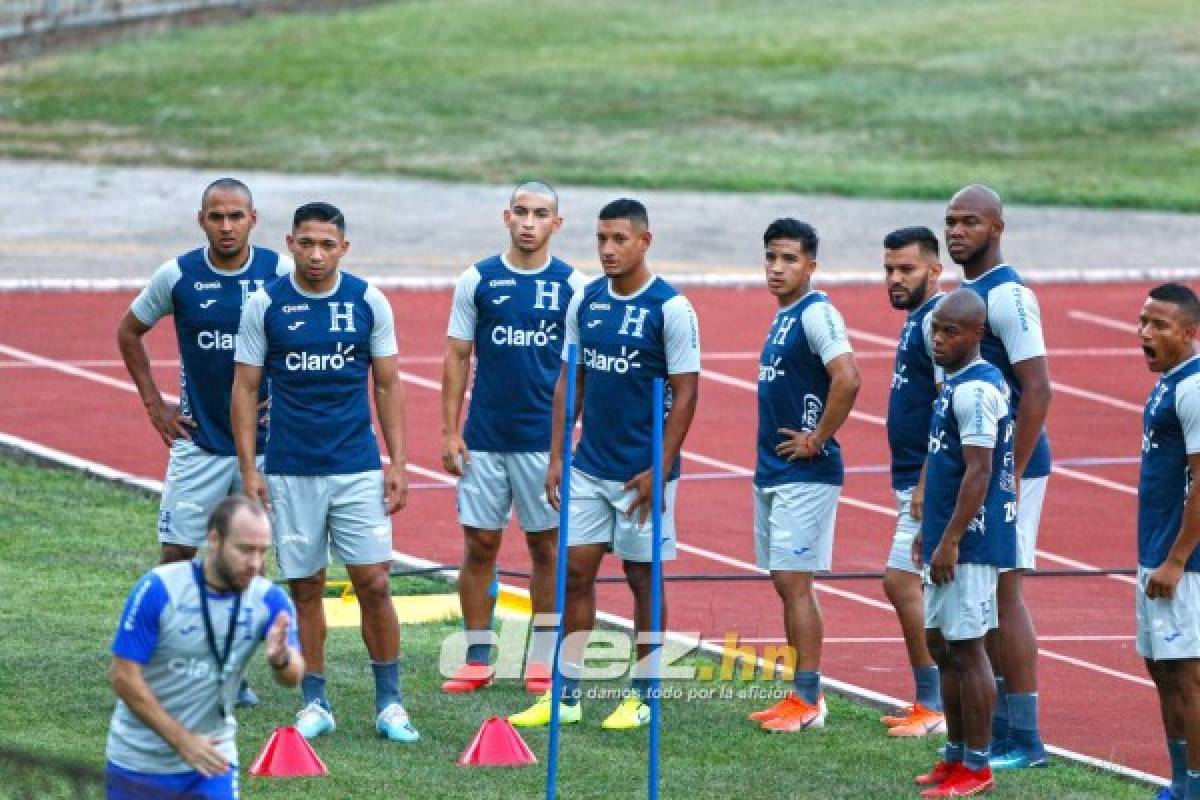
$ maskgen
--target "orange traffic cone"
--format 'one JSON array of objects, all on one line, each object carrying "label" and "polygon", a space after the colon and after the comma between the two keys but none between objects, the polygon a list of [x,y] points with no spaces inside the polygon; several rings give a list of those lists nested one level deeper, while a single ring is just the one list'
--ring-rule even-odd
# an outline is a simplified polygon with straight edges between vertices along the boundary
[{"label": "orange traffic cone", "polygon": [[276,728],[248,772],[253,776],[266,777],[304,777],[328,775],[328,769],[317,755],[304,737],[292,726]]},{"label": "orange traffic cone", "polygon": [[519,734],[505,718],[493,716],[484,722],[473,740],[457,762],[459,766],[517,766],[537,763],[537,759]]}]

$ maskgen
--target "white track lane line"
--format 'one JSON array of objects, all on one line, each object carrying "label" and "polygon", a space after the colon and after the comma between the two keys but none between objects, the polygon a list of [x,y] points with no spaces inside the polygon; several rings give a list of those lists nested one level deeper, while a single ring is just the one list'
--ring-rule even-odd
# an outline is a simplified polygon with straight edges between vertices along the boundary
[{"label": "white track lane line", "polygon": [[1138,331],[1137,325],[1124,321],[1082,310],[1071,310],[1067,313],[1070,318],[1126,333],[1136,335]]}]

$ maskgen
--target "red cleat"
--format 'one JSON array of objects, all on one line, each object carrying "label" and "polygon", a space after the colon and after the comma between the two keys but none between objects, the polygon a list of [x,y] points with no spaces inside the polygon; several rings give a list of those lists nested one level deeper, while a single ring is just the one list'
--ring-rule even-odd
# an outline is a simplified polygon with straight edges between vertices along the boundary
[{"label": "red cleat", "polygon": [[960,764],[958,769],[954,771],[948,779],[936,787],[924,790],[919,794],[923,798],[947,798],[970,797],[986,793],[995,787],[991,768],[987,766],[975,771],[968,769]]},{"label": "red cleat", "polygon": [[950,763],[943,760],[938,760],[929,773],[918,775],[915,779],[916,785],[924,787],[938,786],[948,780],[961,766],[961,762]]},{"label": "red cleat", "polygon": [[479,664],[469,663],[463,665],[454,675],[443,683],[442,688],[443,693],[470,693],[481,689],[492,683],[493,677],[493,671],[491,666],[487,664]]}]

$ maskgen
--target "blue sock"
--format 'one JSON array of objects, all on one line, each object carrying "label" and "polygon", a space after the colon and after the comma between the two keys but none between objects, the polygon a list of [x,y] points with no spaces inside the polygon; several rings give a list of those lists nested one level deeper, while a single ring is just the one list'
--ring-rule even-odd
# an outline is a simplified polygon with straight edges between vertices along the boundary
[{"label": "blue sock", "polygon": [[1035,755],[1044,753],[1044,747],[1038,727],[1038,694],[1034,693],[1008,693],[1009,731],[1009,740],[1010,746]]},{"label": "blue sock", "polygon": [[940,689],[940,675],[936,665],[928,665],[926,666],[913,668],[913,672],[916,690],[916,703],[931,710],[942,712],[943,708]]},{"label": "blue sock", "polygon": [[651,685],[651,679],[636,677],[631,680],[631,690],[638,695],[641,699],[645,700],[648,698]]},{"label": "blue sock", "polygon": [[374,676],[376,698],[375,702],[377,714],[392,703],[402,703],[402,695],[400,687],[400,666],[398,660],[387,662],[370,662]]},{"label": "blue sock", "polygon": [[1170,790],[1175,798],[1182,798],[1186,792],[1187,774],[1187,749],[1186,740],[1167,738],[1167,747],[1171,768],[1171,779]]},{"label": "blue sock", "polygon": [[1186,784],[1185,791],[1183,795],[1184,800],[1200,800],[1200,771],[1186,770]]},{"label": "blue sock", "polygon": [[560,700],[564,705],[571,706],[577,705],[580,701],[581,696],[580,681],[581,670],[578,665],[563,663],[561,668],[562,674],[562,684]]},{"label": "blue sock", "polygon": [[949,764],[959,763],[963,762],[965,754],[965,746],[963,742],[953,742],[947,741],[943,749],[942,760]]},{"label": "blue sock", "polygon": [[328,711],[332,709],[325,694],[326,679],[323,673],[304,673],[301,682],[301,688],[304,705],[308,705],[315,701]]},{"label": "blue sock", "polygon": [[815,671],[797,671],[794,675],[794,688],[797,695],[803,700],[811,705],[817,705],[820,691],[820,673]]},{"label": "blue sock", "polygon": [[489,664],[490,656],[493,634],[492,630],[466,630],[466,637],[467,645],[466,658],[467,664]]},{"label": "blue sock", "polygon": [[1002,755],[1007,752],[1009,733],[1009,704],[1005,678],[997,675],[995,679],[997,695],[993,713],[992,726],[991,751],[993,755]]},{"label": "blue sock", "polygon": [[967,748],[965,752],[963,760],[964,766],[968,769],[975,771],[981,770],[989,765],[989,749],[978,750]]}]

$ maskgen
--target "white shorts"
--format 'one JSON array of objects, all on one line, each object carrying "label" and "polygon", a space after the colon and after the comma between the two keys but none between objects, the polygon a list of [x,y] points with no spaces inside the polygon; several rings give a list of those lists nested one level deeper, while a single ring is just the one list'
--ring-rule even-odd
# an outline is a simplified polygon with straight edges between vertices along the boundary
[{"label": "white shorts", "polygon": [[753,487],[754,503],[754,526],[756,562],[760,568],[775,571],[809,572],[828,571],[831,567],[837,506],[842,486],[821,483],[792,483],[769,487]]},{"label": "white shorts", "polygon": [[[572,467],[570,493],[568,545],[607,544],[610,550],[625,561],[652,562],[652,516],[648,514],[644,525],[638,525],[636,517],[627,516],[625,512],[637,496],[635,491],[624,489],[623,482],[599,479]],[[663,493],[665,508],[662,514],[662,534],[661,557],[664,562],[676,557],[674,511],[677,481],[666,482]]]},{"label": "white shorts", "polygon": [[996,593],[999,571],[996,566],[967,563],[955,565],[954,580],[939,587],[929,580],[927,567],[924,578],[925,629],[937,629],[947,641],[961,641],[982,638],[987,632],[998,627]]},{"label": "white shorts", "polygon": [[[198,548],[205,546],[208,518],[214,506],[227,496],[241,492],[242,486],[237,457],[211,454],[187,439],[179,438],[172,443],[158,518],[158,539],[160,543],[181,545]],[[260,469],[262,457],[258,456]]]},{"label": "white shorts", "polygon": [[331,546],[341,563],[349,565],[390,563],[392,548],[392,526],[385,507],[382,470],[359,473],[325,476],[293,476],[268,474],[266,478],[272,507],[271,514],[277,561],[283,579],[309,578],[328,565]]},{"label": "white shorts", "polygon": [[1149,599],[1146,595],[1146,586],[1153,570],[1139,566],[1137,579],[1138,587],[1135,593],[1136,648],[1139,655],[1151,661],[1200,658],[1200,573],[1185,572],[1171,599]]},{"label": "white shorts", "polygon": [[1048,476],[1035,478],[1023,478],[1020,483],[1020,493],[1016,526],[1016,569],[1035,569],[1038,532],[1048,480]]},{"label": "white shorts", "polygon": [[920,528],[920,521],[911,517],[911,501],[914,489],[895,490],[898,513],[891,549],[886,564],[888,568],[921,575],[921,568],[917,566],[912,557],[912,544]]},{"label": "white shorts", "polygon": [[470,451],[470,461],[465,464],[463,477],[458,481],[456,501],[459,521],[462,525],[484,530],[504,530],[515,506],[520,527],[527,532],[539,532],[557,529],[558,513],[546,502],[545,483],[548,460],[548,452],[521,452],[513,453]]}]

